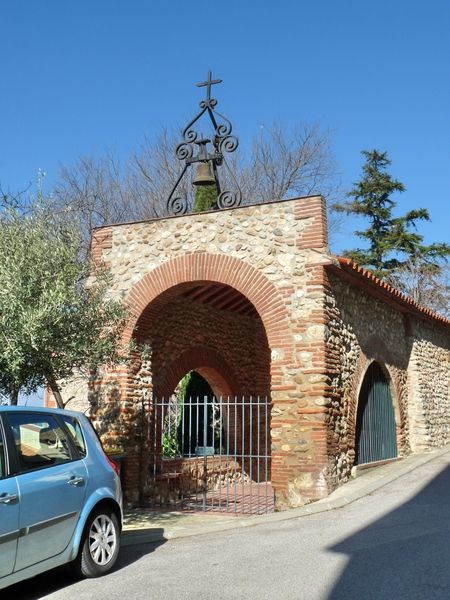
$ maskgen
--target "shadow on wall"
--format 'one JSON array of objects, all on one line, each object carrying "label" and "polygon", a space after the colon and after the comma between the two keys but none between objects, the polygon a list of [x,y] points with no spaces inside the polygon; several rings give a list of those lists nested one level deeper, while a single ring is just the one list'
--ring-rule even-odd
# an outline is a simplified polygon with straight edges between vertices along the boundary
[{"label": "shadow on wall", "polygon": [[104,387],[98,387],[89,391],[89,398],[90,416],[95,426],[96,431],[102,441],[104,448],[107,452],[113,450],[126,450],[127,445],[132,444],[136,437],[137,433],[136,423],[140,420],[140,406],[137,405],[136,414],[123,412],[121,404],[121,395],[119,387],[115,381],[107,383]]},{"label": "shadow on wall", "polygon": [[375,600],[425,599],[430,600],[449,600],[450,593],[450,467],[447,467],[420,492],[414,498],[344,541],[330,548],[332,551],[348,555],[349,561],[346,567],[327,600],[350,600],[360,598]]}]

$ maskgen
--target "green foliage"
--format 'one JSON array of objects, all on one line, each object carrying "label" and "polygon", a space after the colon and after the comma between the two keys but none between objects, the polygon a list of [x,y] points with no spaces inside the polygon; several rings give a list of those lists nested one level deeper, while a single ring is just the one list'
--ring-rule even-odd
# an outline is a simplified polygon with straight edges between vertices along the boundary
[{"label": "green foliage", "polygon": [[162,439],[162,454],[163,458],[173,458],[181,455],[181,451],[180,430],[183,406],[183,402],[186,402],[186,393],[192,377],[192,370],[182,378],[177,386],[175,402],[169,404],[168,413],[164,420],[164,429]]},{"label": "green foliage", "polygon": [[177,387],[178,389],[178,396],[181,400],[182,402],[186,400],[188,387],[189,387],[192,377],[193,371],[191,371],[184,375],[183,377],[180,381]]},{"label": "green foliage", "polygon": [[175,428],[169,431],[168,426],[168,419],[171,417],[166,417],[165,426],[165,430],[162,437],[162,454],[163,458],[174,458],[181,455],[181,452],[178,440],[178,435],[177,430],[178,424],[176,424]]},{"label": "green foliage", "polygon": [[37,200],[27,205],[25,210],[16,206],[3,206],[0,217],[0,388],[15,404],[19,390],[30,392],[45,384],[49,385],[60,402],[58,381],[69,378],[74,370],[91,371],[104,364],[114,363],[121,359],[118,349],[122,331],[126,321],[126,312],[121,303],[108,299],[107,292],[110,286],[110,277],[106,270],[92,265],[80,258],[80,238],[77,230],[52,212],[52,206]]},{"label": "green foliage", "polygon": [[[164,419],[164,426],[162,438],[162,454],[163,458],[173,458],[181,455],[181,447],[178,433],[181,422],[183,397],[179,395],[172,398],[168,406],[168,411]],[[185,379],[190,375],[188,374],[182,379]]]},{"label": "green foliage", "polygon": [[450,253],[450,246],[444,243],[438,243],[427,246],[423,244],[423,236],[416,232],[417,222],[430,219],[428,212],[425,208],[408,211],[405,215],[398,217],[392,216],[397,203],[391,198],[392,193],[405,191],[404,185],[391,177],[386,168],[391,164],[386,152],[372,150],[362,152],[366,160],[364,165],[362,178],[347,195],[351,200],[332,206],[336,210],[351,215],[363,216],[369,220],[369,227],[364,230],[355,231],[356,235],[367,242],[369,248],[349,250],[343,253],[359,264],[373,271],[378,277],[385,278],[393,274],[409,262],[423,262],[438,268],[441,263]]},{"label": "green foliage", "polygon": [[201,212],[211,210],[215,207],[217,200],[218,194],[216,184],[209,185],[197,186],[195,192],[195,196],[193,208],[194,212]]},{"label": "green foliage", "polygon": [[183,402],[186,402],[186,395],[192,376],[192,371],[184,376],[180,381],[177,387],[177,396],[176,400],[177,406],[170,405],[168,413],[165,418],[164,423],[164,429],[162,439],[162,456],[165,458],[173,458],[181,455],[180,429],[183,406]]}]

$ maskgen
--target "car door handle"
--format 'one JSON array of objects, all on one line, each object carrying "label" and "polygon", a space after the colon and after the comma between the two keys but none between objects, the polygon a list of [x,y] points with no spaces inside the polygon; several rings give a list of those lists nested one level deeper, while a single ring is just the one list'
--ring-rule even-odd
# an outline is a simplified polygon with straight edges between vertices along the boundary
[{"label": "car door handle", "polygon": [[84,478],[82,477],[78,477],[72,476],[68,481],[69,484],[75,486],[79,486],[84,484]]},{"label": "car door handle", "polygon": [[4,494],[0,496],[0,504],[9,504],[14,502],[18,500],[18,495],[16,494]]}]

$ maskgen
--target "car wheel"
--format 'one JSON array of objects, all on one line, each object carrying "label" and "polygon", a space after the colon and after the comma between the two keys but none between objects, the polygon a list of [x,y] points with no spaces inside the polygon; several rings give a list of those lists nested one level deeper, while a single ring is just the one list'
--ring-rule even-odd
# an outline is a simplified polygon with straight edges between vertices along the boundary
[{"label": "car wheel", "polygon": [[98,577],[108,572],[113,566],[116,561],[119,552],[120,542],[120,530],[118,520],[114,512],[105,508],[93,512],[88,519],[85,529],[78,556],[75,562],[75,567],[78,573],[84,577]]}]

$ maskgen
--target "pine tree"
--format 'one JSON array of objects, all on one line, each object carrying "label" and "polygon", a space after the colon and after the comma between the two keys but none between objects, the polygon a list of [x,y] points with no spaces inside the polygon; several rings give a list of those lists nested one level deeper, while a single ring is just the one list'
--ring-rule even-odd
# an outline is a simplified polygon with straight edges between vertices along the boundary
[{"label": "pine tree", "polygon": [[366,159],[361,180],[354,184],[353,189],[347,194],[349,201],[334,205],[334,209],[347,214],[366,217],[369,221],[369,228],[354,232],[358,237],[368,242],[368,248],[349,250],[343,254],[372,271],[379,277],[384,278],[391,277],[407,264],[427,264],[437,269],[441,268],[442,263],[450,254],[450,246],[444,243],[436,243],[427,246],[423,244],[423,236],[418,233],[416,229],[418,221],[430,220],[428,211],[424,208],[408,211],[404,216],[394,217],[393,212],[397,204],[390,196],[396,192],[404,192],[405,188],[402,183],[392,178],[386,169],[391,163],[386,152],[372,150],[362,152]]},{"label": "pine tree", "polygon": [[201,212],[210,210],[214,210],[216,204],[218,195],[217,188],[216,184],[207,185],[197,186],[195,191],[195,195],[193,208],[194,212]]}]

